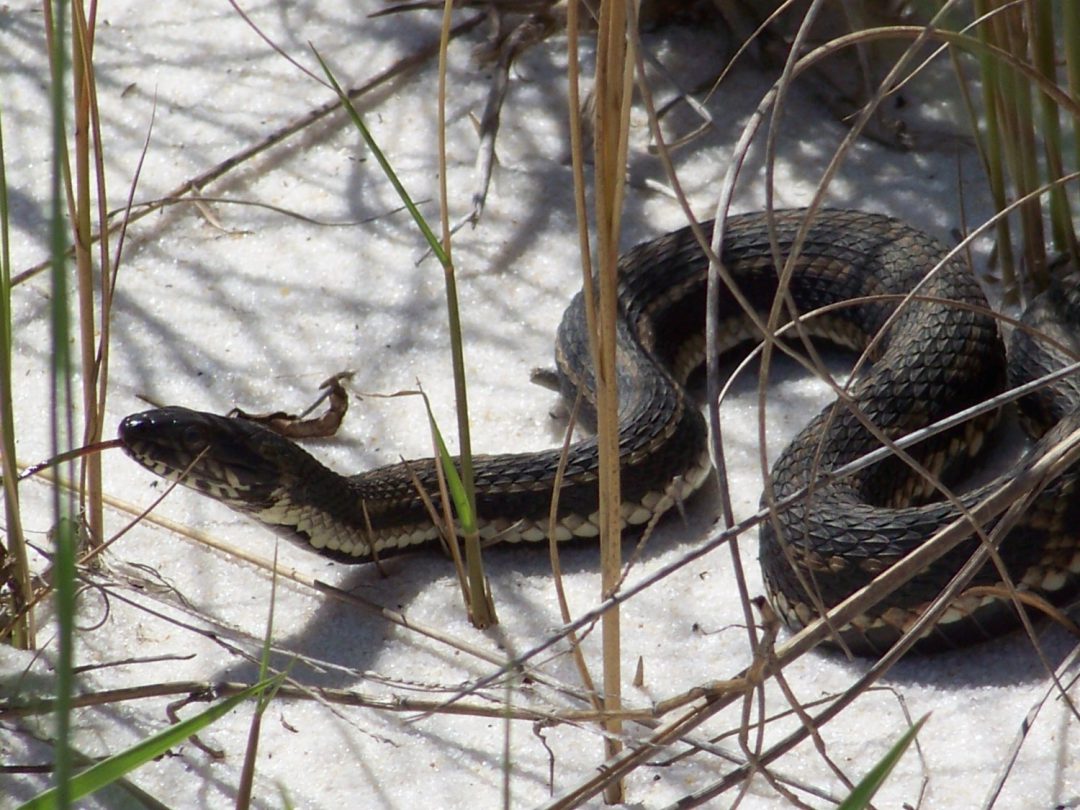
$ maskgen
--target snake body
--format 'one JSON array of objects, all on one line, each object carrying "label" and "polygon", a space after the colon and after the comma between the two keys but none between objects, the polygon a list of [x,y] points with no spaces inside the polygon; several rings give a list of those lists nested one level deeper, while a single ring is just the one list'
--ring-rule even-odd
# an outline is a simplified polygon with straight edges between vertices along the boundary
[{"label": "snake body", "polygon": [[[857,373],[840,398],[810,421],[775,462],[769,484],[773,503],[794,499],[761,527],[760,558],[770,601],[790,626],[805,625],[921,544],[992,490],[1000,479],[950,502],[910,465],[919,465],[949,487],[969,465],[996,416],[971,420],[908,448],[910,464],[894,456],[837,480],[820,478],[882,445],[876,433],[894,440],[999,394],[1008,374],[998,327],[975,280],[941,243],[895,219],[858,211],[819,211],[808,230],[790,279],[788,308],[800,314],[827,307],[830,314],[799,320],[803,332],[859,350],[867,349],[871,364]],[[118,430],[127,453],[153,472],[202,491],[322,554],[356,562],[433,540],[438,536],[416,487],[437,493],[435,463],[427,458],[346,477],[330,471],[298,446],[253,422],[171,407],[128,416]],[[634,247],[620,259],[617,359],[623,520],[630,527],[650,524],[701,486],[710,472],[705,421],[683,385],[702,357],[707,261],[688,228]],[[480,456],[473,459],[482,536],[512,542],[597,536],[598,450],[592,437],[571,444],[559,493],[557,524],[547,525],[560,450]],[[1004,539],[999,554],[1015,586],[1060,602],[1074,595],[1080,576],[1080,500],[1074,494],[1080,470],[1070,469],[1048,486]],[[735,215],[726,222],[722,257],[745,304],[759,313],[769,312],[779,291],[774,249],[786,260],[806,212]],[[973,537],[840,631],[844,642],[857,653],[878,654],[914,621],[977,547]],[[923,649],[963,645],[997,634],[1018,621],[1008,598],[962,595],[918,644]],[[593,421],[594,383],[581,293],[570,303],[557,333],[556,358],[562,391],[568,403],[581,396],[583,422]],[[1043,392],[1025,405],[1050,417],[1027,419],[1032,424],[1060,423],[1033,449],[1032,458],[1078,422],[1079,381]],[[720,301],[721,351],[760,337],[734,294]],[[1037,340],[1016,340],[1021,369],[1008,372],[1015,383],[1066,361],[1043,354]],[[1080,292],[1057,293],[1073,323],[1080,322]],[[971,583],[997,585],[1002,575],[988,564]]]}]

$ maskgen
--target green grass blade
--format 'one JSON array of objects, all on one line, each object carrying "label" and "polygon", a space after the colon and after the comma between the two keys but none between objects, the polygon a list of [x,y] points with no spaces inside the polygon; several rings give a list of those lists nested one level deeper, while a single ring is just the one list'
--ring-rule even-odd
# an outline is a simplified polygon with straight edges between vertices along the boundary
[{"label": "green grass blade", "polygon": [[[157,757],[222,717],[246,699],[277,688],[285,675],[280,675],[260,682],[193,717],[171,726],[128,749],[106,759],[75,776],[69,783],[70,799],[76,799],[85,796],[118,780],[136,768]],[[57,788],[53,787],[22,805],[20,810],[50,810],[61,806]]]},{"label": "green grass blade", "polygon": [[435,440],[446,481],[448,491],[454,506],[455,512],[460,522],[463,533],[467,534],[476,531],[476,516],[468,497],[462,480],[457,470],[454,458],[450,453],[445,443],[426,395],[422,396],[428,416],[430,427]]},{"label": "green grass blade", "polygon": [[460,448],[460,481],[464,494],[464,510],[459,509],[458,516],[464,530],[465,548],[470,587],[469,604],[473,622],[478,626],[487,626],[495,622],[494,613],[487,597],[487,590],[483,574],[479,539],[475,531],[475,490],[472,460],[464,354],[454,268],[449,251],[449,243],[444,247],[426,222],[344,91],[318,52],[313,50],[326,76],[365,142],[413,218],[429,247],[443,267],[446,287],[446,296]]},{"label": "green grass blade", "polygon": [[892,747],[886,754],[863,778],[844,802],[840,805],[839,810],[860,810],[868,806],[874,795],[887,778],[908,748],[929,716],[928,713],[918,720]]},{"label": "green grass blade", "polygon": [[[49,61],[50,65],[51,165],[49,225],[51,306],[50,312],[51,340],[51,420],[52,454],[55,458],[73,447],[72,376],[67,280],[67,230],[65,181],[66,165],[66,137],[65,92],[67,71],[65,25],[66,3],[57,1],[47,5],[47,23],[51,28]],[[74,691],[73,658],[75,627],[76,512],[73,495],[55,486],[52,493],[55,550],[53,571],[56,619],[58,627],[56,647],[57,697],[55,716],[55,786],[57,807],[68,807],[71,801],[70,781],[73,770],[72,753],[70,749],[71,697]],[[62,473],[74,481],[69,463]]]}]

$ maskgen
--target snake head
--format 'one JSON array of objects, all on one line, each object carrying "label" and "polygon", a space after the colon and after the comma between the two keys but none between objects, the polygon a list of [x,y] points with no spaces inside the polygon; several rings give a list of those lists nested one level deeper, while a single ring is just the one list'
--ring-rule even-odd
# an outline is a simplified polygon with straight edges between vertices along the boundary
[{"label": "snake head", "polygon": [[157,475],[205,493],[234,507],[246,511],[255,511],[264,507],[281,484],[273,450],[280,443],[288,444],[285,439],[250,421],[173,406],[134,414],[123,419],[119,426],[118,434],[125,452],[134,460]]}]

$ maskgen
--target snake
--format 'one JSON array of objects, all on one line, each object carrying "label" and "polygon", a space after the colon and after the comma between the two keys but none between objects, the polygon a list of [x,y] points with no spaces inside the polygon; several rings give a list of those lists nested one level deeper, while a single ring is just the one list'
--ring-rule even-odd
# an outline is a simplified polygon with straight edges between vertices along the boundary
[{"label": "snake", "polygon": [[[730,278],[717,303],[717,351],[723,355],[761,340],[762,317],[776,305],[795,328],[775,338],[789,352],[819,339],[864,355],[835,401],[809,420],[771,466],[764,503],[775,507],[759,531],[759,555],[766,594],[775,611],[794,630],[808,624],[912,552],[1080,424],[1080,379],[1074,375],[1021,400],[1022,421],[1035,442],[1014,470],[959,495],[952,491],[972,469],[999,417],[995,410],[955,425],[849,474],[832,474],[868,453],[981,403],[1080,356],[1080,284],[1060,285],[1034,301],[1013,336],[1009,365],[999,323],[972,271],[940,241],[895,218],[855,210],[792,210],[733,215],[725,221],[720,259]],[[129,415],[119,425],[120,443],[129,456],[152,472],[208,495],[308,548],[337,560],[359,563],[439,540],[439,532],[421,493],[438,493],[436,460],[419,458],[348,476],[330,470],[297,444],[255,422],[172,406]],[[703,361],[708,258],[689,227],[637,245],[619,258],[616,345],[622,523],[628,531],[648,531],[666,512],[686,501],[713,473],[706,422],[686,382]],[[1060,605],[1075,596],[1080,580],[1080,464],[1047,484],[1002,539],[996,564],[987,563],[914,646],[922,652],[960,647],[1000,635],[1019,624],[1013,600],[999,592],[1002,582]],[[599,533],[599,452],[595,433],[559,449],[474,456],[476,510],[482,539],[509,543],[596,537]],[[917,620],[980,544],[974,525],[968,538],[877,604],[838,629],[840,641],[857,654],[879,656]],[[596,388],[583,295],[576,294],[557,329],[555,356],[559,389],[587,429],[595,426]],[[1056,328],[1050,342],[1035,334]],[[548,521],[556,494],[555,522]],[[780,284],[785,263],[791,276]]]}]

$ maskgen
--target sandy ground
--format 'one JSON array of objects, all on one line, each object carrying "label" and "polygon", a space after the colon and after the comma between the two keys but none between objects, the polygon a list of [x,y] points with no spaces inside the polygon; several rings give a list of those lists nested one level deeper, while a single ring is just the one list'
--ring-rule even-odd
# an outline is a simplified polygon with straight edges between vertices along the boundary
[{"label": "sandy ground", "polygon": [[[149,399],[204,409],[301,407],[329,373],[352,368],[354,406],[339,437],[312,446],[330,465],[349,472],[430,450],[421,402],[363,397],[423,385],[443,426],[454,424],[441,269],[423,256],[422,241],[354,130],[335,114],[202,189],[204,196],[279,207],[309,219],[241,203],[178,204],[133,225],[120,270],[112,328],[108,430]],[[532,48],[514,66],[497,149],[497,164],[483,220],[456,239],[476,450],[544,448],[560,438],[553,396],[529,384],[529,369],[550,363],[553,329],[579,278],[565,119],[565,39],[559,35]],[[331,94],[270,50],[225,3],[151,4],[117,1],[101,4],[95,54],[111,208],[122,205],[152,122],[137,200],[155,199],[330,100]],[[589,723],[535,724],[489,717],[329,706],[318,701],[280,700],[268,711],[259,751],[256,806],[495,807],[506,789],[514,806],[536,806],[590,778],[601,762],[601,737]],[[347,689],[373,699],[440,700],[495,669],[491,662],[532,647],[561,625],[546,554],[497,549],[487,560],[501,625],[482,633],[465,621],[453,572],[441,556],[421,553],[390,562],[386,579],[369,566],[347,568],[285,544],[277,549],[283,566],[386,607],[456,642],[437,641],[285,578],[278,583],[274,614],[275,662],[303,686]],[[180,681],[251,681],[267,618],[272,578],[241,554],[269,560],[276,551],[272,535],[205,498],[177,490],[156,511],[227,546],[225,551],[145,523],[117,542],[80,597],[79,686],[86,692]],[[861,777],[914,717],[933,712],[919,741],[883,790],[878,807],[979,807],[1005,763],[1027,713],[1048,691],[1044,669],[1026,640],[1014,637],[963,652],[905,661],[820,733],[831,761],[852,780]],[[641,708],[703,682],[735,675],[748,661],[729,553],[722,548],[656,583],[623,608],[624,665],[628,678],[641,658],[645,685],[626,687],[626,703]],[[829,204],[891,213],[948,239],[989,213],[980,166],[948,109],[924,103],[916,88],[908,98],[921,149],[906,153],[861,141],[830,188]],[[0,8],[0,85],[16,273],[46,256],[48,148],[42,20],[38,4],[18,2]],[[287,53],[313,70],[312,42],[348,85],[359,85],[434,41],[439,17],[431,11],[370,20],[377,3],[333,2],[252,5],[247,12]],[[431,61],[363,98],[365,119],[407,187],[436,221],[436,72]],[[213,726],[202,741],[225,754],[217,760],[188,742],[133,774],[131,782],[171,807],[225,807],[235,795],[251,711],[244,707]],[[1077,728],[1059,699],[1050,699],[1021,747],[997,807],[1052,807],[1080,797]],[[29,463],[47,457],[48,286],[37,277],[14,292],[19,459]],[[751,66],[734,71],[710,103],[712,130],[676,155],[680,178],[699,215],[709,216],[734,141],[771,80]],[[808,92],[793,95],[778,143],[775,198],[780,206],[805,204],[844,129]],[[475,182],[476,128],[492,72],[472,59],[482,27],[451,47],[448,177],[454,218],[466,214]],[[655,189],[663,170],[647,150],[646,115],[635,110],[624,233],[627,246],[682,224],[678,205]],[[178,695],[81,709],[74,718],[77,747],[89,757],[116,752],[166,725],[165,704]],[[730,762],[704,752],[671,762],[679,747],[660,753],[626,780],[631,806],[663,807],[723,776]],[[754,511],[761,488],[752,379],[724,407],[725,438],[739,515]],[[581,708],[579,677],[561,645],[535,662],[542,671],[473,701],[504,701],[557,713]],[[722,36],[676,27],[646,39],[650,53],[686,88],[710,78],[730,52]],[[719,509],[711,493],[692,502],[688,522],[667,520],[628,579],[631,583],[687,555]],[[782,367],[770,403],[770,457],[826,399],[822,385]],[[51,695],[54,626],[46,606],[36,656],[1,648],[4,694]],[[841,693],[869,664],[814,652],[787,669],[788,680],[803,703]],[[51,722],[42,718],[0,724],[4,765],[49,763]],[[838,798],[846,791],[819,753],[806,742],[775,764],[775,774]],[[137,509],[161,493],[161,484],[116,451],[105,458],[108,493]],[[595,605],[599,591],[595,548],[581,544],[564,550],[565,581],[575,613]],[[25,523],[31,542],[46,550],[51,522],[46,486],[33,481],[23,487]],[[753,149],[735,202],[739,211],[764,203],[762,148]],[[737,759],[738,705],[697,732]],[[1,776],[0,793],[23,801],[48,783],[46,776]],[[763,779],[753,780],[742,807],[788,805]],[[754,536],[741,542],[750,590],[761,593]],[[684,106],[668,117],[669,136],[689,130],[697,121]],[[85,806],[134,806],[131,796],[112,789]],[[795,727],[788,717],[769,723],[764,748]],[[677,91],[654,69],[654,92],[665,102]],[[1056,661],[1069,645],[1051,632],[1044,649]],[[767,690],[769,716],[788,709],[778,690]],[[595,675],[600,671],[595,633],[583,645]],[[109,529],[118,531],[130,516],[110,508]],[[812,806],[830,806],[828,799],[791,788]],[[631,723],[630,740],[647,733]]]}]

